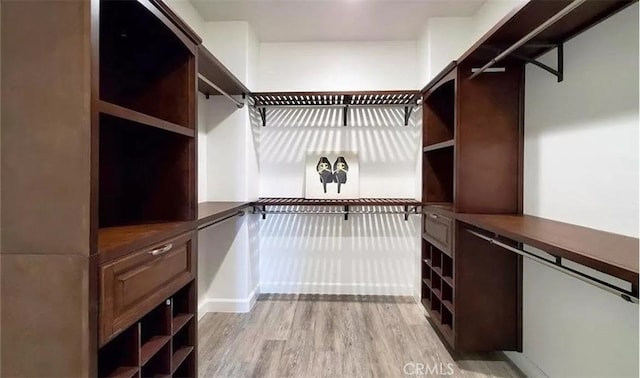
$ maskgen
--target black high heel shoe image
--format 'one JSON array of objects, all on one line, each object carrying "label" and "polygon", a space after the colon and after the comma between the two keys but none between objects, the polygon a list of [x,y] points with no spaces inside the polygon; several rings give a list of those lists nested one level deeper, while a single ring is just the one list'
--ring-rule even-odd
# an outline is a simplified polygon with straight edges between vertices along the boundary
[{"label": "black high heel shoe image", "polygon": [[338,185],[337,191],[339,195],[341,191],[341,185],[347,183],[347,175],[349,168],[347,163],[344,157],[338,157],[333,167],[334,175],[334,180]]},{"label": "black high heel shoe image", "polygon": [[316,169],[320,177],[320,181],[323,185],[324,193],[327,193],[327,184],[334,182],[334,175],[331,169],[331,164],[327,157],[321,157],[317,165]]}]

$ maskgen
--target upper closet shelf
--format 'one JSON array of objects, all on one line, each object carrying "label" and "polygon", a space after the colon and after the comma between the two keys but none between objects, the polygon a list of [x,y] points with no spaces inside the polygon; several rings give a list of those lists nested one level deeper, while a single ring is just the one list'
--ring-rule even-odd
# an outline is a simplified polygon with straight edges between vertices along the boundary
[{"label": "upper closet shelf", "polygon": [[[563,43],[635,2],[637,0],[610,0],[604,1],[582,0],[531,0],[513,11],[488,32],[466,52],[462,56],[457,62],[473,64],[473,78],[484,72],[500,72],[504,70],[504,66],[495,66],[500,62],[507,64],[515,61],[531,63],[543,69],[556,76],[559,82],[563,79]],[[554,48],[558,48],[557,66],[554,68],[537,61],[536,58]]]},{"label": "upper closet shelf", "polygon": [[397,91],[375,91],[353,92],[273,92],[253,93],[254,107],[259,111],[262,122],[262,126],[266,126],[267,115],[266,108],[343,108],[343,126],[347,126],[349,107],[404,108],[404,123],[407,127],[412,110],[420,104],[419,91],[407,90],[399,90]]},{"label": "upper closet shelf", "polygon": [[203,45],[199,45],[197,54],[198,56],[198,91],[206,95],[207,99],[211,95],[222,95],[235,103],[238,108],[242,108],[245,103],[231,96],[242,96],[243,98],[250,93],[249,89],[237,78],[209,51]]}]

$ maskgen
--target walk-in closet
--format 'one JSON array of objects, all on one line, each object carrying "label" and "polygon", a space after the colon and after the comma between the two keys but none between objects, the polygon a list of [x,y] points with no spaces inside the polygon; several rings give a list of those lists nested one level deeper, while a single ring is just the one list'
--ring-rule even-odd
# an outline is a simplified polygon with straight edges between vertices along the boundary
[{"label": "walk-in closet", "polygon": [[381,377],[422,376],[487,377],[637,377],[639,373],[639,89],[639,7],[634,0],[236,0],[0,0],[0,377]]}]

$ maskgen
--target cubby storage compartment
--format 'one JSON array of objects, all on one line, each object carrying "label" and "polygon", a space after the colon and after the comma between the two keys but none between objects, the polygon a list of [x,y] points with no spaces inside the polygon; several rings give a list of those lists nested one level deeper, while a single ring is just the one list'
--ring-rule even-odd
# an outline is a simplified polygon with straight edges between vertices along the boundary
[{"label": "cubby storage compartment", "polygon": [[423,135],[425,147],[434,145],[449,141],[454,139],[455,111],[455,79],[451,79],[431,91],[425,98],[423,105],[423,110],[424,114],[423,123],[424,131]]},{"label": "cubby storage compartment", "polygon": [[441,298],[444,309],[445,307],[449,312],[453,313],[454,311],[453,300],[453,287],[451,286],[447,283],[443,281],[442,284]]},{"label": "cubby storage compartment", "polygon": [[156,356],[165,346],[170,345],[171,335],[171,309],[170,302],[168,299],[167,302],[162,304],[143,317],[140,323],[141,327],[141,341],[140,362],[143,367]]},{"label": "cubby storage compartment", "polygon": [[146,7],[146,1],[122,1],[100,0],[100,51],[99,55],[100,79],[100,99],[186,128],[195,129],[195,103],[190,92],[195,92],[195,55],[163,20]]},{"label": "cubby storage compartment", "polygon": [[443,148],[424,153],[423,164],[423,201],[427,203],[453,203],[454,177],[454,148]]},{"label": "cubby storage compartment", "polygon": [[139,335],[137,327],[130,327],[119,335],[99,351],[98,364],[98,375],[101,377],[111,377],[128,378],[135,377],[139,372],[138,364],[139,354]]},{"label": "cubby storage compartment", "polygon": [[141,371],[141,375],[143,378],[150,377],[171,377],[171,348],[169,343],[167,343],[154,355],[143,365]]},{"label": "cubby storage compartment", "polygon": [[107,227],[161,222],[188,221],[194,217],[194,197],[190,172],[194,172],[193,150],[195,147],[193,138],[103,114],[100,116],[99,177],[99,228]]}]

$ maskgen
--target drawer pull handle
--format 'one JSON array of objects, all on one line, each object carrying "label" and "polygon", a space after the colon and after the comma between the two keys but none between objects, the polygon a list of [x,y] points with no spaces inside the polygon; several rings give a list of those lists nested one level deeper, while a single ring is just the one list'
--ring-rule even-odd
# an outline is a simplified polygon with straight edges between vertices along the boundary
[{"label": "drawer pull handle", "polygon": [[430,214],[432,213],[428,214],[428,216],[434,219],[438,219],[439,218],[438,215],[434,214]]},{"label": "drawer pull handle", "polygon": [[148,252],[150,254],[154,256],[157,256],[165,253],[171,250],[172,246],[172,242],[161,247]]}]

